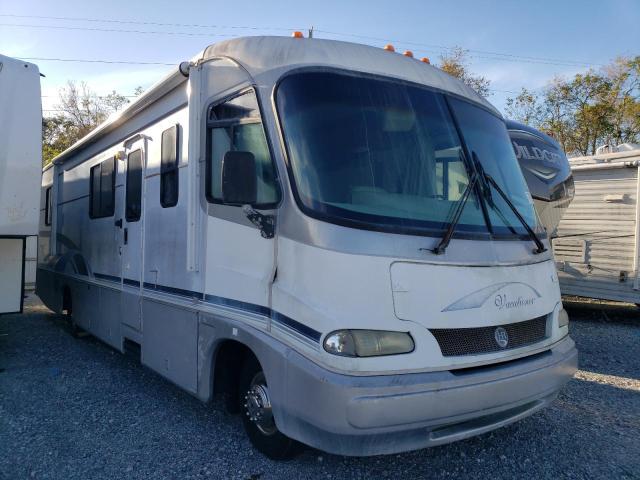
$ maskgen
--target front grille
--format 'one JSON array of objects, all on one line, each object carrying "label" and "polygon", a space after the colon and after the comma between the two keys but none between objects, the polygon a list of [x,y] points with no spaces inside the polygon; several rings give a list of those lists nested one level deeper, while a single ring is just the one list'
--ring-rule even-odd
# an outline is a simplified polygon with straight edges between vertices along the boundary
[{"label": "front grille", "polygon": [[[497,326],[470,328],[430,329],[439,344],[443,356],[459,356],[480,354],[512,349],[536,343],[546,338],[546,331],[547,315],[521,322]],[[505,330],[508,338],[507,344],[502,348],[496,338],[496,330],[501,327]]]}]

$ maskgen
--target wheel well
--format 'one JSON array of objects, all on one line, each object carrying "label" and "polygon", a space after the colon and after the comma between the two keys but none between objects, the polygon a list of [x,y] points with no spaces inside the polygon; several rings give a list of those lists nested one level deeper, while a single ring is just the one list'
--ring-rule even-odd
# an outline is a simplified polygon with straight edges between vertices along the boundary
[{"label": "wheel well", "polygon": [[72,301],[71,290],[68,286],[64,286],[63,289],[62,304],[62,308],[63,314],[66,310],[66,314],[69,315],[72,313]]},{"label": "wheel well", "polygon": [[238,409],[237,401],[240,377],[244,363],[248,357],[255,357],[255,354],[245,345],[239,342],[232,340],[225,340],[218,348],[214,357],[213,382],[213,393],[223,398],[228,411],[231,413],[237,413]]}]

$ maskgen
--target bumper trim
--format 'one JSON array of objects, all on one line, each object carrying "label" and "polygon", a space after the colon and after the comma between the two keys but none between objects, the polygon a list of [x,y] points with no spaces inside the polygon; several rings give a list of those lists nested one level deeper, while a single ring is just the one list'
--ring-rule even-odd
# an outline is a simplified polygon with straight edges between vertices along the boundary
[{"label": "bumper trim", "polygon": [[543,408],[554,400],[557,394],[555,393],[550,396],[527,403],[523,405],[489,415],[474,418],[466,421],[437,428],[431,431],[429,437],[432,445],[452,442],[464,438],[482,433],[516,421],[529,415]]},{"label": "bumper trim", "polygon": [[531,359],[523,358],[513,364],[509,362],[456,376],[450,372],[434,372],[430,374],[411,374],[364,378],[333,374],[315,365],[308,369],[308,361],[297,362],[288,372],[288,403],[281,408],[282,417],[276,419],[279,427],[284,433],[309,445],[331,453],[357,456],[395,453],[448,443],[490,431],[528,416],[550,404],[556,397],[559,391],[572,377],[577,367],[577,351],[573,342],[568,336],[545,355],[532,355]]}]

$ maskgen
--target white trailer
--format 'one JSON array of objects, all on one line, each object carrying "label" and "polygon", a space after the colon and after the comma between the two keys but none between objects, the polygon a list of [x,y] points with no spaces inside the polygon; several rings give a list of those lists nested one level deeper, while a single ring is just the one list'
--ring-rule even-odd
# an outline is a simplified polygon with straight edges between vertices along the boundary
[{"label": "white trailer", "polygon": [[553,239],[553,247],[556,257],[562,294],[640,304],[640,210],[638,201],[640,190],[640,148],[584,157],[571,158],[570,162],[575,182],[575,197],[558,227],[558,238]]},{"label": "white trailer", "polygon": [[51,222],[41,220],[37,293],[51,309],[70,314],[71,322],[122,352],[130,342],[140,345],[141,362],[202,400],[223,393],[231,410],[242,412],[243,424],[254,446],[274,459],[290,455],[298,441],[337,454],[366,455],[397,452],[455,441],[509,424],[548,405],[577,368],[577,352],[570,336],[548,240],[537,218],[502,117],[489,103],[459,81],[418,60],[373,47],[329,40],[252,36],[212,45],[158,83],[122,112],[55,159],[43,173],[43,198],[50,198]]},{"label": "white trailer", "polygon": [[40,190],[42,164],[41,156],[42,113],[41,108],[40,75],[36,65],[0,55],[0,314],[22,312],[25,278],[25,256],[27,239],[38,234]]}]

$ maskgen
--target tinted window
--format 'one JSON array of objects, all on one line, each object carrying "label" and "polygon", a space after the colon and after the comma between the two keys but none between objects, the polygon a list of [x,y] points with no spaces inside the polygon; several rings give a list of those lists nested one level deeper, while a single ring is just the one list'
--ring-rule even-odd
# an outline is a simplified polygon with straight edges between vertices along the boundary
[{"label": "tinted window", "polygon": [[180,127],[176,125],[162,132],[161,145],[161,164],[160,187],[160,200],[161,206],[165,208],[174,206],[178,203],[179,185],[178,154],[179,148],[179,137],[178,132]]},{"label": "tinted window", "polygon": [[[452,211],[469,182],[461,143],[443,95],[426,89],[389,81],[330,73],[311,72],[288,76],[281,83],[277,93],[277,103],[299,200],[309,213],[336,220],[396,230],[398,228],[439,230],[445,228]],[[486,232],[485,220],[477,201],[467,203],[461,219],[461,229]]]},{"label": "tinted window", "polygon": [[255,92],[249,91],[211,108],[209,114],[209,127],[207,141],[208,148],[207,179],[207,196],[210,201],[222,204],[222,161],[226,152],[231,151],[241,151],[253,153],[256,163],[257,206],[271,206],[279,201],[279,193],[274,166],[268,146],[260,116]]},{"label": "tinted window", "polygon": [[209,116],[209,121],[234,120],[252,119],[260,122],[260,114],[256,96],[253,91],[247,91],[225,102],[212,107]]},{"label": "tinted window", "polygon": [[126,187],[126,208],[125,217],[128,222],[134,222],[139,220],[141,215],[141,200],[142,178],[142,152],[138,149],[128,155],[127,160]]},{"label": "tinted window", "polygon": [[102,215],[106,216],[110,216],[114,214],[115,198],[114,192],[115,188],[115,159],[112,159],[102,162],[101,169],[100,191],[101,195],[101,207]]},{"label": "tinted window", "polygon": [[[396,81],[326,72],[304,72],[285,77],[278,88],[276,100],[294,180],[294,192],[305,212],[325,219],[373,229],[416,231],[442,230],[448,225],[454,208],[469,182],[464,154],[475,152],[486,169],[505,190],[530,224],[535,226],[535,215],[503,121],[471,103],[460,101],[429,89]],[[491,226],[494,233],[509,235],[525,231],[504,202],[494,191],[491,215]],[[458,230],[474,232],[487,232],[487,223],[481,209],[481,199],[476,198],[465,205]],[[457,118],[463,138],[459,137],[454,118]]]},{"label": "tinted window", "polygon": [[51,211],[52,204],[51,191],[51,187],[48,187],[45,192],[45,225],[50,226],[52,221],[52,209]]},{"label": "tinted window", "polygon": [[97,218],[113,216],[115,203],[115,158],[111,158],[91,168],[90,173],[90,199],[89,197],[90,207],[89,212],[91,218]]}]

